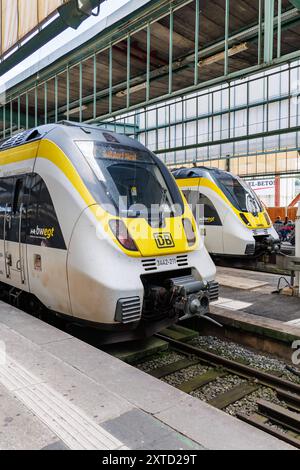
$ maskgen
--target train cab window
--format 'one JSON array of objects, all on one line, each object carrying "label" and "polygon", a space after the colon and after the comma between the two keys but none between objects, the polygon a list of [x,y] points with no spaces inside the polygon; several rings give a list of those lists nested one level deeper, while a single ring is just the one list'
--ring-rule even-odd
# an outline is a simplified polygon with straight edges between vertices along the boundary
[{"label": "train cab window", "polygon": [[155,218],[159,216],[162,212],[171,216],[176,215],[181,215],[183,210],[182,203],[178,189],[173,179],[168,176],[164,175],[163,171],[153,156],[149,151],[132,147],[114,144],[105,144],[95,141],[85,142],[76,142],[78,147],[82,152],[104,190],[108,199],[120,215],[127,217],[136,217]]},{"label": "train cab window", "polygon": [[[202,214],[202,220],[200,220],[201,224],[207,226],[222,226],[222,223],[218,213],[214,205],[210,199],[206,196],[200,193],[199,196],[198,200],[198,204],[200,207],[200,214]],[[201,212],[201,208],[202,206],[202,210]]]},{"label": "train cab window", "polygon": [[224,193],[235,208],[242,212],[247,212],[251,213],[256,214],[263,211],[262,206],[257,196],[250,186],[247,185],[243,180],[228,173],[220,173],[217,171],[215,171],[215,178],[216,182],[220,188]]}]

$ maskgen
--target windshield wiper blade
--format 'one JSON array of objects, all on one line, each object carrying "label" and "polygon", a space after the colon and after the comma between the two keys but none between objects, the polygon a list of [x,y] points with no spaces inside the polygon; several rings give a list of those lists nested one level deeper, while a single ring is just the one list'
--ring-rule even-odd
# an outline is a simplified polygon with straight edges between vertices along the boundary
[{"label": "windshield wiper blade", "polygon": [[167,199],[167,191],[168,190],[164,189],[163,190],[162,196],[159,209],[159,224],[160,228],[163,227],[164,223],[164,212],[163,207],[166,203]]}]

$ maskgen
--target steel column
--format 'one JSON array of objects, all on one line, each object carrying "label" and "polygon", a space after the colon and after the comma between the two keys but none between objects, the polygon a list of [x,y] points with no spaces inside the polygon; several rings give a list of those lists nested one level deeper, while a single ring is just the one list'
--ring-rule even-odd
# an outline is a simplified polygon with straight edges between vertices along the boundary
[{"label": "steel column", "polygon": [[83,120],[83,111],[82,107],[83,103],[83,66],[82,62],[80,62],[79,69],[79,121],[82,122]]},{"label": "steel column", "polygon": [[26,115],[25,119],[26,123],[26,129],[30,128],[29,127],[29,96],[27,91],[26,95],[26,99],[25,97],[26,103],[26,110],[25,115]]},{"label": "steel column", "polygon": [[151,62],[151,25],[152,24],[148,23],[147,28],[147,63],[146,82],[146,101],[148,102],[150,98],[150,82]]},{"label": "steel column", "polygon": [[38,100],[37,87],[36,85],[34,92],[34,106],[35,112],[34,110],[35,127],[39,126],[38,125]]},{"label": "steel column", "polygon": [[68,121],[70,116],[70,114],[69,116],[70,106],[70,75],[69,66],[67,66],[67,72],[66,76],[67,84],[67,96],[66,113],[66,117]]},{"label": "steel column", "polygon": [[48,84],[46,81],[44,84],[44,123],[47,124],[48,122]]},{"label": "steel column", "polygon": [[12,136],[13,132],[13,104],[11,100],[10,102],[10,136]]},{"label": "steel column", "polygon": [[127,88],[126,105],[128,109],[130,106],[130,97],[131,91],[130,87],[131,75],[131,39],[130,35],[128,35],[127,40]]},{"label": "steel column", "polygon": [[259,13],[258,24],[259,24],[258,31],[258,64],[261,64],[262,62],[262,57],[263,31],[263,0],[259,0]]},{"label": "steel column", "polygon": [[6,105],[4,102],[3,109],[3,138],[6,138]]},{"label": "steel column", "polygon": [[58,121],[58,78],[59,77],[55,76],[55,123],[59,122]]},{"label": "steel column", "polygon": [[109,52],[109,114],[113,113],[112,112],[113,104],[112,100],[113,78],[113,52],[112,45],[110,45]]},{"label": "steel column", "polygon": [[278,13],[277,18],[278,16],[277,33],[277,58],[280,58],[281,56],[281,49],[282,31],[282,27],[281,23],[282,17],[282,0],[278,0]]},{"label": "steel column", "polygon": [[230,0],[226,0],[225,17],[225,52],[224,71],[224,75],[226,76],[228,75],[229,67],[229,54],[228,56],[229,48],[228,42],[229,38],[229,32],[230,12]]},{"label": "steel column", "polygon": [[194,85],[196,86],[198,85],[199,75],[198,56],[199,58],[199,43],[200,23],[200,11],[199,0],[195,0],[195,49],[194,78]]},{"label": "steel column", "polygon": [[93,107],[93,118],[96,119],[97,115],[97,58],[96,54],[94,54],[93,61],[93,88],[94,92]]},{"label": "steel column", "polygon": [[169,19],[170,23],[169,46],[169,94],[172,94],[173,88],[173,39],[174,19],[174,15],[172,7],[171,7]]},{"label": "steel column", "polygon": [[264,15],[265,19],[264,24],[265,25],[264,30],[264,62],[268,64],[272,62],[273,58],[274,31],[274,12],[275,0],[264,0]]}]

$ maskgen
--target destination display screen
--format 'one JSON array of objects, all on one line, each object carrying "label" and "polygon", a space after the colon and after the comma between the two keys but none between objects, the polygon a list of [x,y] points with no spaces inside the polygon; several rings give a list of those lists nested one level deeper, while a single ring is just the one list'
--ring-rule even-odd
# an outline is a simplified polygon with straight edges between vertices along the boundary
[{"label": "destination display screen", "polygon": [[102,154],[102,158],[112,159],[117,160],[123,160],[135,162],[138,158],[136,153],[129,151],[124,151],[116,149],[110,149],[108,150],[104,150]]}]

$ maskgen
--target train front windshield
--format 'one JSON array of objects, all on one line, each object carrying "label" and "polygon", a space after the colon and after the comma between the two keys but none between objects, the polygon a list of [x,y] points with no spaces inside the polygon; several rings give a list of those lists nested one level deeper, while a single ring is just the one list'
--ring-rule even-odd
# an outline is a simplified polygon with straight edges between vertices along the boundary
[{"label": "train front windshield", "polygon": [[263,211],[262,205],[259,200],[254,191],[241,179],[237,177],[232,176],[230,173],[216,173],[215,178],[218,185],[223,192],[230,201],[239,211],[251,213],[255,215]]},{"label": "train front windshield", "polygon": [[97,177],[105,192],[106,197],[114,206],[118,214],[124,217],[143,217],[148,218],[161,213],[162,210],[164,214],[174,215],[174,207],[176,203],[161,171],[154,160],[150,152],[120,145],[121,144],[105,144],[93,141],[94,142],[76,142]]}]

